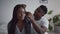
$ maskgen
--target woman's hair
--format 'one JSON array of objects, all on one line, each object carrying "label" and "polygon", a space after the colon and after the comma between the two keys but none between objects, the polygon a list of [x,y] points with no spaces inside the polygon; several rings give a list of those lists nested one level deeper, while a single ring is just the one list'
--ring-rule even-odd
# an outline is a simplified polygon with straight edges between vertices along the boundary
[{"label": "woman's hair", "polygon": [[19,4],[15,6],[13,12],[13,19],[17,18],[17,10],[22,7],[24,10],[26,7],[26,5],[24,4]]},{"label": "woman's hair", "polygon": [[8,34],[15,34],[15,29],[17,21],[17,10],[22,7],[24,10],[26,7],[26,5],[24,4],[19,4],[15,6],[13,11],[13,15],[12,19],[8,24]]}]

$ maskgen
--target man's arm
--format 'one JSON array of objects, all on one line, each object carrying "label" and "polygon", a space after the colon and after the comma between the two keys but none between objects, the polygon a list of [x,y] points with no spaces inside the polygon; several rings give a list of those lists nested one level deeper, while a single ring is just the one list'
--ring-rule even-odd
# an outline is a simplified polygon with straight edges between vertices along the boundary
[{"label": "man's arm", "polygon": [[37,34],[44,34],[47,30],[48,29],[44,26],[39,25],[34,21],[36,20],[31,20],[33,27],[36,31],[37,32],[39,33]]},{"label": "man's arm", "polygon": [[32,23],[33,27],[38,34],[44,34],[47,30],[48,29],[44,26],[38,25],[32,17],[32,16],[31,12],[28,16],[30,19]]}]

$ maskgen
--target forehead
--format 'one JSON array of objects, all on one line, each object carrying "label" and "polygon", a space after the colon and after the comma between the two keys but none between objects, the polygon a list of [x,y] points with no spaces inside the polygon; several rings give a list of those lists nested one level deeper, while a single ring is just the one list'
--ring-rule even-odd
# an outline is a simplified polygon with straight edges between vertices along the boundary
[{"label": "forehead", "polygon": [[20,8],[16,11],[24,11],[24,8]]},{"label": "forehead", "polygon": [[36,9],[36,12],[41,13],[39,12],[44,12],[41,8],[37,8],[39,9]]}]

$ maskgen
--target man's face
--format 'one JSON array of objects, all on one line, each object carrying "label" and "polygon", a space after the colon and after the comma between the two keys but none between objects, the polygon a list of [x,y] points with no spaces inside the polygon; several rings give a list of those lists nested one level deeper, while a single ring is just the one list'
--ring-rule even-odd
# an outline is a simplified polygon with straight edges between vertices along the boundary
[{"label": "man's face", "polygon": [[34,15],[36,19],[40,19],[44,14],[42,9],[39,9],[35,11]]}]

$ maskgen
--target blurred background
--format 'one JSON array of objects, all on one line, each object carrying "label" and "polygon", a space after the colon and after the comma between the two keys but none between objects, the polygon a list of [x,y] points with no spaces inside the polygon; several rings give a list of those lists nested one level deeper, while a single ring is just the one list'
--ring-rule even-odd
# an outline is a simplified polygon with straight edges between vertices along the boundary
[{"label": "blurred background", "polygon": [[[60,4],[59,3],[60,3],[60,0],[47,0],[47,2],[46,3],[40,2],[41,0],[0,0],[0,34],[7,34],[7,24],[8,24],[8,22],[12,19],[12,13],[13,13],[13,9],[15,5],[17,5],[17,4],[26,4],[28,6],[26,8],[27,11],[31,12],[33,14],[36,8],[41,5],[44,5],[47,6],[48,9],[48,13],[49,11],[52,11],[51,13],[53,14],[50,14],[50,15],[46,14],[44,17],[46,17],[48,20],[56,15],[59,15],[60,14]],[[51,23],[53,28],[53,24]],[[53,30],[52,30],[53,31]],[[52,33],[53,33],[53,32]]]}]

